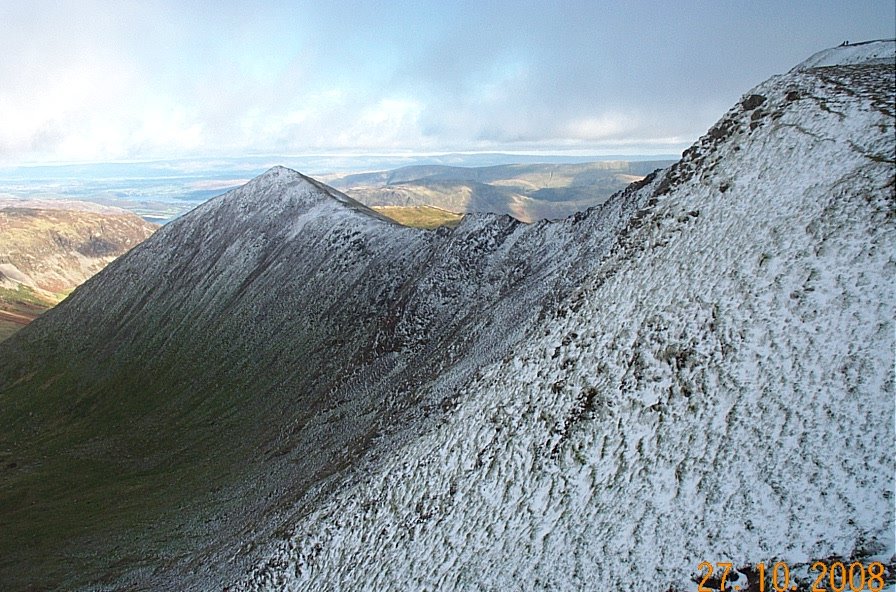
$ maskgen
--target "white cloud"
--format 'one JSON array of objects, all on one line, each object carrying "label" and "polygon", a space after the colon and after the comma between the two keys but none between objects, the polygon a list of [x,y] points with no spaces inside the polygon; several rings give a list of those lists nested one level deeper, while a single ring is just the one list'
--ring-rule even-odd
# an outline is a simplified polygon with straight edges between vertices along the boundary
[{"label": "white cloud", "polygon": [[568,123],[561,130],[561,137],[566,137],[572,139],[588,141],[601,141],[609,139],[619,139],[624,136],[626,132],[630,132],[636,129],[637,125],[633,118],[618,114],[608,114],[600,116],[594,116],[575,120]]},{"label": "white cloud", "polygon": [[[641,19],[657,7],[645,2],[610,9],[596,2],[522,3],[499,0],[482,4],[422,2],[376,6],[337,0],[324,4],[295,0],[271,0],[262,11],[228,3],[177,3],[169,0],[65,1],[0,2],[0,158],[0,162],[203,156],[343,150],[463,151],[567,148],[604,150],[619,146],[679,146],[693,140],[750,86],[844,36],[850,25],[850,38],[893,36],[880,14],[893,15],[891,2],[867,3],[851,25],[840,4],[826,0],[814,11],[759,0],[751,5],[666,6],[664,19]],[[766,24],[758,17],[773,9],[779,18]],[[783,35],[798,22],[801,36]]]}]

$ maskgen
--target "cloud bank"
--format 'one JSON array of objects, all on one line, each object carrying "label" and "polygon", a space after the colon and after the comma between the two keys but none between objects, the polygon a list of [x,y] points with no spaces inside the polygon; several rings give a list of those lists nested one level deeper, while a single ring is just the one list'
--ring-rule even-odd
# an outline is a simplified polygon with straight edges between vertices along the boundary
[{"label": "cloud bank", "polygon": [[99,161],[222,155],[468,151],[565,151],[655,154],[677,152],[696,138],[748,88],[821,49],[843,41],[895,36],[892,1],[843,2],[698,2],[661,5],[652,2],[534,1],[361,3],[266,2],[250,8],[243,3],[142,1],[4,2],[0,14],[0,162]]}]

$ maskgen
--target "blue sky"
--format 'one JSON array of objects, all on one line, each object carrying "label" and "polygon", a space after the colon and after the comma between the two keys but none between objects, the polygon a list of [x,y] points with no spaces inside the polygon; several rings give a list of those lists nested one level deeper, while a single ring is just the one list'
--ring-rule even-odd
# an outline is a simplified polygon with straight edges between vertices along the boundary
[{"label": "blue sky", "polygon": [[892,0],[785,2],[752,1],[638,2],[490,0],[362,2],[92,1],[5,0],[0,11],[0,163],[87,162],[260,154],[406,154],[469,151],[599,154],[674,154],[695,140],[747,90],[773,74],[783,72],[815,52],[842,42],[896,37],[896,10]]}]

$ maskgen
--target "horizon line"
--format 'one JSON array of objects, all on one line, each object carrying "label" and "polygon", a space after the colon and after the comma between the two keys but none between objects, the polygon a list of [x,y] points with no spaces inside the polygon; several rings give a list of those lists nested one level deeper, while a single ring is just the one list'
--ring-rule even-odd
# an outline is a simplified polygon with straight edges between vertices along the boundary
[{"label": "horizon line", "polygon": [[175,163],[179,162],[230,161],[270,159],[337,158],[349,159],[376,158],[423,158],[461,156],[491,156],[554,157],[592,159],[596,161],[619,160],[627,160],[632,158],[665,160],[681,158],[681,153],[644,151],[609,152],[605,153],[577,150],[455,150],[446,151],[404,152],[400,151],[384,152],[315,152],[291,154],[287,153],[270,153],[256,154],[156,157],[128,159],[48,161],[29,161],[14,163],[0,163],[0,169],[105,165],[127,165]]}]

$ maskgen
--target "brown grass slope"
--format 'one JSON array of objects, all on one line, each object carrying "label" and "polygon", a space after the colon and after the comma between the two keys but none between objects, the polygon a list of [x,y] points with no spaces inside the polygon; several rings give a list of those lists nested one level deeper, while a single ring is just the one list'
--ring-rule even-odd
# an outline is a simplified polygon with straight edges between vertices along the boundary
[{"label": "brown grass slope", "polygon": [[0,204],[0,339],[5,338],[63,299],[76,287],[102,269],[113,260],[150,236],[157,226],[123,210],[70,202],[51,204],[41,202],[4,200]]}]

